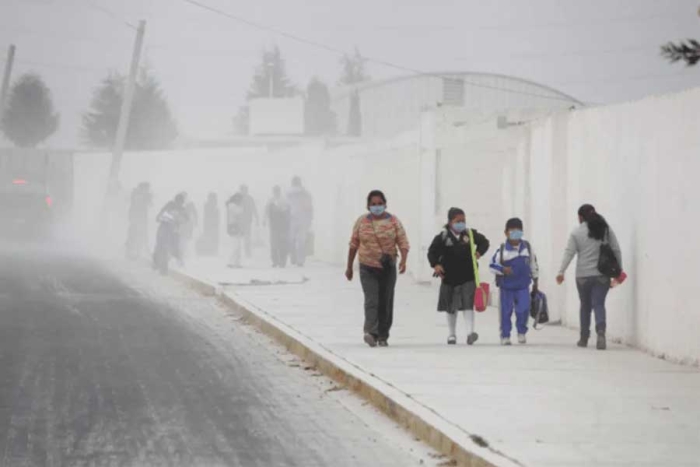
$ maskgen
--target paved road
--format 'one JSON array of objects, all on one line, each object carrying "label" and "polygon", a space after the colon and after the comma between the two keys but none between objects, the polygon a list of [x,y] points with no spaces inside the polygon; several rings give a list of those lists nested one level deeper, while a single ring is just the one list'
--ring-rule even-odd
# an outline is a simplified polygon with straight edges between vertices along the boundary
[{"label": "paved road", "polygon": [[324,390],[320,380],[298,368],[249,329],[226,316],[214,302],[180,290],[167,279],[151,278],[151,272],[66,255],[0,250],[0,466],[245,466],[416,465],[420,459],[403,444],[381,433],[381,425],[360,417]]}]

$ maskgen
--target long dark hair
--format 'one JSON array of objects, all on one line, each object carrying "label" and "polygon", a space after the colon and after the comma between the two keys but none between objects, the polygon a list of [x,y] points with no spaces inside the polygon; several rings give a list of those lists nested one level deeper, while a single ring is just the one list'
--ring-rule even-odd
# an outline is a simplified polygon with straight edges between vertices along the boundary
[{"label": "long dark hair", "polygon": [[589,234],[589,238],[594,238],[592,239],[603,241],[608,232],[609,228],[608,224],[604,217],[597,213],[594,206],[588,204],[584,204],[578,209],[578,214],[583,221],[587,223]]}]

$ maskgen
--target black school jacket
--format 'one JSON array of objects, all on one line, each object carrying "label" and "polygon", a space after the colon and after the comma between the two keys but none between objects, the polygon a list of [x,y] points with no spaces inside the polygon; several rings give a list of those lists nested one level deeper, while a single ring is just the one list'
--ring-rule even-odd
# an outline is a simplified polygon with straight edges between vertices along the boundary
[{"label": "black school jacket", "polygon": [[[443,284],[454,286],[461,285],[475,280],[474,274],[469,236],[467,230],[456,237],[452,230],[446,227],[442,232],[435,237],[428,251],[428,259],[432,268],[439,264],[445,271],[445,276],[443,279]],[[476,250],[482,257],[488,251],[490,244],[487,238],[474,229],[472,229],[474,241],[476,245]]]}]

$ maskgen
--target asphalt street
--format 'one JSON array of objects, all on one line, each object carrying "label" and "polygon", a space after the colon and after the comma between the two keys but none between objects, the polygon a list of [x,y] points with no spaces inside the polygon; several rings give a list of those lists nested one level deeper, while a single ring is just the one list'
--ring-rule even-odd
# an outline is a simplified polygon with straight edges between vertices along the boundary
[{"label": "asphalt street", "polygon": [[356,414],[363,404],[342,403],[336,387],[261,338],[213,301],[186,290],[168,278],[158,277],[144,266],[100,261],[63,253],[7,247],[0,249],[0,466],[327,466],[348,465],[397,466],[418,465],[424,456],[407,434],[387,434],[388,422],[379,416]]}]

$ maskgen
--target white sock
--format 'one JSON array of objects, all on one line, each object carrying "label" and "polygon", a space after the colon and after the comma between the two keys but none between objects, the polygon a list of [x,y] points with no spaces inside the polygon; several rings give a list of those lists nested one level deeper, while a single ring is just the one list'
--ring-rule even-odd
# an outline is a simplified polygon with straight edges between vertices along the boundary
[{"label": "white sock", "polygon": [[474,332],[475,326],[475,315],[474,310],[463,310],[465,322],[466,325],[467,335],[468,336]]},{"label": "white sock", "polygon": [[457,313],[447,313],[446,312],[449,331],[449,337],[456,336]]}]

